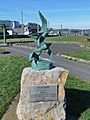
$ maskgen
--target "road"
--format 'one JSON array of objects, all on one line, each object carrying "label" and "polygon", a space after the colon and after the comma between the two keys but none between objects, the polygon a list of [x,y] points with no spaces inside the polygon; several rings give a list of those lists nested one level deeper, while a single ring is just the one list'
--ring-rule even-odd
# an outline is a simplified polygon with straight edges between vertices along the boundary
[{"label": "road", "polygon": [[[52,43],[51,47],[50,47],[53,52],[53,54],[57,54],[58,52],[61,53],[66,52],[69,51],[67,52],[76,51],[83,51],[83,47],[82,49],[79,45],[70,43]],[[28,43],[19,43],[16,45],[23,46],[28,46],[34,48],[35,48],[36,45],[35,42],[31,42],[31,43],[26,44]]]},{"label": "road", "polygon": [[[54,53],[53,59],[54,65],[59,67],[63,67],[69,70],[71,74],[72,74],[84,80],[86,80],[90,81],[90,64],[87,64],[74,61],[62,58],[61,58],[55,54]],[[10,55],[25,55],[23,56],[28,57],[30,52],[33,51],[28,49],[23,48],[19,48],[11,46],[12,47],[1,47],[12,52],[11,53]],[[42,57],[46,58],[46,54],[43,54]],[[73,51],[73,47],[72,49],[70,48],[71,51]]]}]

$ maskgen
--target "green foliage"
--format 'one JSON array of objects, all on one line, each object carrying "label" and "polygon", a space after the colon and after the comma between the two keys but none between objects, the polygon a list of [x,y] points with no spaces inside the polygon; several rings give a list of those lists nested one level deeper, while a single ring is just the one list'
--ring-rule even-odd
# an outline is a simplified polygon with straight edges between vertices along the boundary
[{"label": "green foliage", "polygon": [[1,49],[0,48],[0,53],[5,52],[5,50]]},{"label": "green foliage", "polygon": [[0,119],[2,115],[5,111],[12,100],[16,95],[19,91],[20,87],[20,79],[22,71],[22,70],[26,65],[27,67],[27,60],[23,57],[19,56],[15,57],[14,56],[10,57],[0,57]]},{"label": "green foliage", "polygon": [[88,109],[82,113],[80,118],[78,119],[81,120],[90,120],[90,108]]},{"label": "green foliage", "polygon": [[72,52],[65,52],[64,54],[69,56],[82,59],[89,60],[90,60],[90,50],[83,50],[85,51]]},{"label": "green foliage", "polygon": [[[89,120],[90,118],[90,82],[85,81],[81,80],[78,78],[71,75],[69,75],[68,80],[67,80],[65,88],[66,88],[66,92],[67,106],[67,111],[66,109],[67,115],[67,119],[70,120],[68,119],[72,120],[70,119],[73,118],[77,120],[80,118],[80,120]],[[81,118],[85,118],[86,119],[81,119]]]}]

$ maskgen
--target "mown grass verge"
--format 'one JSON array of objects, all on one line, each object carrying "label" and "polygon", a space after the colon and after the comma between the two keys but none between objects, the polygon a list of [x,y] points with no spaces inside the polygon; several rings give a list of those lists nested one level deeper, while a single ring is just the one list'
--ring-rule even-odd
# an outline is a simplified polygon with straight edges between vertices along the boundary
[{"label": "mown grass verge", "polygon": [[[90,47],[90,42],[87,41],[87,38],[90,38],[89,36],[58,36],[56,37],[46,37],[45,41],[46,40],[48,42],[77,42],[85,45]],[[20,42],[27,41],[34,41],[34,39],[30,38],[13,38],[9,39],[6,39],[6,42],[17,42],[22,41]],[[4,42],[4,40],[2,39],[0,39],[0,42]]]},{"label": "mown grass verge", "polygon": [[10,52],[11,51],[3,50],[5,49],[0,49],[0,54],[9,54]]},{"label": "mown grass verge", "polygon": [[60,36],[58,37],[47,37],[46,40],[47,42],[51,41],[52,42],[77,42],[86,46],[90,47],[90,42],[87,41],[87,38],[90,38],[90,37],[86,36]]},{"label": "mown grass verge", "polygon": [[0,57],[0,119],[7,108],[9,104],[10,104],[12,100],[16,95],[19,91],[20,87],[20,79],[23,68],[27,65],[27,60],[23,57],[19,56],[15,57],[14,56],[10,57]]},{"label": "mown grass verge", "polygon": [[6,51],[4,49],[0,49],[0,53],[2,53]]},{"label": "mown grass verge", "polygon": [[67,110],[66,108],[67,116],[68,120],[73,120],[71,119],[80,120],[90,120],[90,82],[85,81],[81,80],[78,78],[71,75],[69,75],[68,79],[65,86],[66,90],[67,108],[66,106]]},{"label": "mown grass verge", "polygon": [[90,60],[90,50],[83,50],[85,51],[72,52],[65,52],[64,55],[65,55],[77,58],[88,60]]},{"label": "mown grass verge", "polygon": [[[90,37],[86,36],[63,36],[59,37],[48,37],[47,36],[46,41],[50,41],[53,42],[51,41],[56,42],[77,42],[81,44],[89,47],[90,49],[90,42],[87,41],[87,38],[90,38]],[[83,51],[73,52],[65,52],[64,54],[69,56],[78,58],[88,60],[90,60],[90,50],[84,49]]]}]

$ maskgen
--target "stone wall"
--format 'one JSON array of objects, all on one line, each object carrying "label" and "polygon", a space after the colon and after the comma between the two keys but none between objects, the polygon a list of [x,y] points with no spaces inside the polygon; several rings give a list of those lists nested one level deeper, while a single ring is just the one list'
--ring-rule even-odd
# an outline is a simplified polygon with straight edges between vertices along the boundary
[{"label": "stone wall", "polygon": [[[21,86],[20,97],[19,102],[17,108],[17,115],[19,120],[64,120],[66,119],[65,106],[65,93],[64,86],[69,72],[63,68],[57,67],[53,69],[49,70],[43,70],[41,71],[33,70],[29,67],[28,67],[23,70],[23,71],[21,79]],[[44,101],[46,100],[40,101],[36,101],[34,102],[30,101],[31,94],[30,93],[30,86],[49,86],[47,85],[52,86],[57,86],[57,100],[53,101],[53,98],[52,101]],[[53,97],[55,97],[54,95]]]}]

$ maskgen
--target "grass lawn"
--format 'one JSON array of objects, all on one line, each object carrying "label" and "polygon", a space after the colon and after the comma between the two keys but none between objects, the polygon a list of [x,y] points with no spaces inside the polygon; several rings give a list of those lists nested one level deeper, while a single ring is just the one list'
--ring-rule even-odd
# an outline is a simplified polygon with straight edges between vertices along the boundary
[{"label": "grass lawn", "polygon": [[58,37],[48,37],[47,36],[46,41],[50,41],[53,42],[51,41],[56,42],[78,42],[87,46],[90,47],[90,42],[87,42],[87,38],[90,38],[90,37],[86,36],[60,36]]},{"label": "grass lawn", "polygon": [[[14,97],[16,96],[20,89],[20,81],[22,70],[25,66],[29,65],[30,67],[30,64],[27,64],[28,60],[21,56],[14,57],[12,56],[10,57],[0,57],[0,118],[1,118],[3,114],[11,102]],[[90,82],[83,81],[77,78],[72,76],[73,75],[69,75],[68,79],[65,86],[66,90],[67,108],[67,118],[72,117],[72,116],[77,119],[82,120],[89,120],[90,118]],[[68,120],[70,120],[69,118]]]},{"label": "grass lawn", "polygon": [[69,56],[82,59],[89,60],[90,60],[90,50],[83,50],[85,51],[72,52],[65,52],[64,54]]},{"label": "grass lawn", "polygon": [[71,75],[69,75],[68,79],[65,86],[66,90],[67,107],[67,116],[68,120],[70,120],[68,119],[73,120],[69,117],[73,116],[71,117],[76,119],[74,120],[90,120],[90,82],[85,81],[81,80],[80,79],[75,77]]},{"label": "grass lawn", "polygon": [[4,49],[0,49],[0,53],[2,53],[6,51]]},{"label": "grass lawn", "polygon": [[6,54],[9,54],[11,52],[0,48],[0,54],[4,54],[2,55]]},{"label": "grass lawn", "polygon": [[0,119],[1,117],[7,108],[9,104],[10,104],[12,100],[16,95],[19,91],[20,87],[20,79],[22,71],[22,70],[27,64],[27,60],[23,57],[19,56],[15,57],[11,56],[13,57],[0,57]]},{"label": "grass lawn", "polygon": [[[90,42],[87,42],[87,38],[90,38],[90,37],[86,36],[58,36],[56,37],[46,37],[46,39],[45,39],[48,43],[49,41],[53,42],[51,41],[56,42],[62,42],[60,41],[65,42],[78,42],[85,45],[90,47]],[[34,39],[30,38],[14,38],[10,39],[6,39],[7,42],[12,42],[25,41],[31,41]],[[0,42],[3,42],[5,40],[1,39],[0,38]]]},{"label": "grass lawn", "polygon": [[[90,47],[90,42],[87,42],[87,38],[90,38],[90,37],[86,36],[62,36],[60,37],[50,37],[46,38],[46,41],[50,41],[61,42],[61,41],[64,42],[77,42],[89,47]],[[68,55],[70,56],[79,58],[83,59],[90,60],[90,50],[88,50],[84,49],[84,51],[76,52],[67,52],[63,54]]]}]

